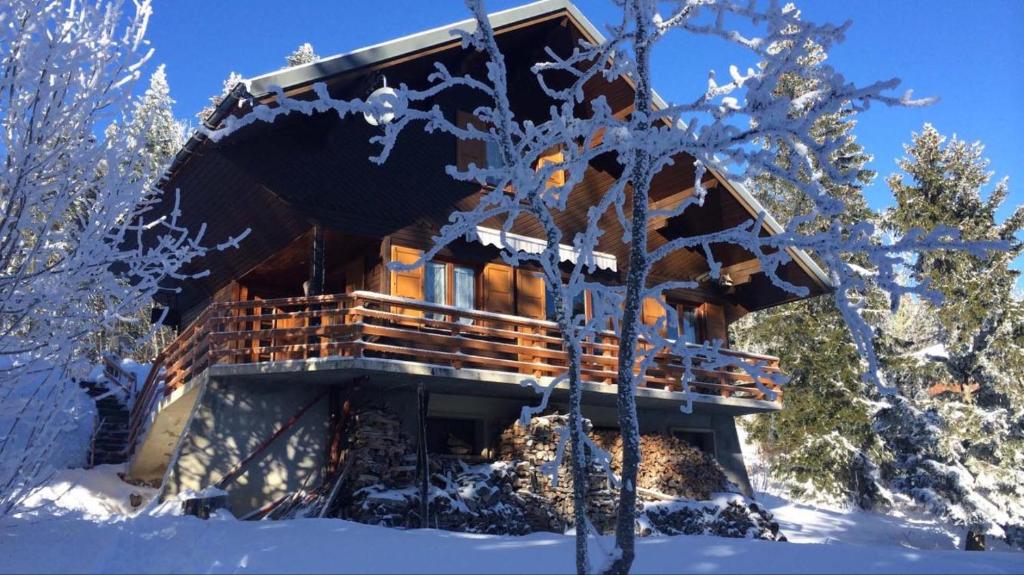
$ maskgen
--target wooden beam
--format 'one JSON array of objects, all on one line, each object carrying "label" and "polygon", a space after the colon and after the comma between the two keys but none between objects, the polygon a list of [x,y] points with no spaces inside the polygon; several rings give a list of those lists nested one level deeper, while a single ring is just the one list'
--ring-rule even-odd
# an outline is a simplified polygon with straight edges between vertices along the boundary
[{"label": "wooden beam", "polygon": [[752,276],[761,271],[760,260],[755,258],[743,261],[730,265],[721,267],[720,273],[722,277],[728,275],[732,285],[737,285],[746,283],[750,281]]},{"label": "wooden beam", "polygon": [[429,462],[426,443],[427,439],[426,419],[428,410],[429,394],[425,389],[423,382],[418,383],[417,393],[418,417],[417,440],[417,473],[419,480],[419,494],[420,504],[419,508],[420,520],[420,528],[429,528],[429,503],[428,499],[429,491]]},{"label": "wooden beam", "polygon": [[[695,188],[692,186],[688,188],[674,193],[659,200],[650,202],[649,207],[649,214],[661,210],[671,210],[690,197],[694,194]],[[652,215],[648,220],[648,230],[656,230],[665,226],[669,217],[662,215]],[[718,181],[713,178],[703,182],[704,188],[709,190],[717,187]]]}]

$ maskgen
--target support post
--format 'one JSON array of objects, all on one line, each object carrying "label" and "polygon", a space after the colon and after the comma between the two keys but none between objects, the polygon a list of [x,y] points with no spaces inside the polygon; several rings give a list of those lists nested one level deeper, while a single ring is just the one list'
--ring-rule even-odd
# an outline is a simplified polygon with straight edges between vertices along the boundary
[{"label": "support post", "polygon": [[325,277],[325,246],[324,231],[321,224],[318,222],[313,225],[312,249],[310,261],[309,280],[307,292],[307,296],[316,296],[323,295],[324,291]]},{"label": "support post", "polygon": [[[306,290],[306,296],[319,296],[324,294],[325,288],[325,248],[324,231],[321,223],[316,222],[313,226],[312,242],[310,260],[309,278]],[[305,353],[306,357],[313,355],[320,357],[327,355],[324,343],[318,335],[309,335],[307,343],[313,351]],[[316,314],[308,318],[306,325],[319,327],[322,319]],[[319,311],[320,304],[311,305],[308,311],[312,312]],[[314,347],[319,343],[323,344],[318,348]]]},{"label": "support post", "polygon": [[427,435],[426,422],[428,410],[429,394],[425,389],[424,384],[420,382],[417,389],[418,418],[417,441],[417,475],[419,482],[419,491],[420,507],[419,511],[421,528],[429,528],[429,504],[428,500],[429,490],[429,463],[427,449]]}]

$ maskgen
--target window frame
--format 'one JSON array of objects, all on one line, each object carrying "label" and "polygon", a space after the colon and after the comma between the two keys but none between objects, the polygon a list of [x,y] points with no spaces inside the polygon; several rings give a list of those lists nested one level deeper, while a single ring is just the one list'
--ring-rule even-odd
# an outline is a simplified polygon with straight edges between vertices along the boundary
[{"label": "window frame", "polygon": [[[434,259],[424,263],[423,284],[423,296],[425,302],[452,307],[456,307],[456,268],[469,270],[472,275],[472,297],[471,306],[467,311],[480,310],[481,289],[480,291],[481,274],[478,266],[463,262],[447,259]],[[427,300],[427,287],[428,277],[427,268],[432,265],[444,267],[444,281],[445,293],[443,302],[435,302]],[[455,320],[443,314],[431,313],[427,315],[433,319],[450,320]],[[473,319],[461,318],[462,323],[471,324]]]},{"label": "window frame", "polygon": [[675,329],[675,338],[669,338],[677,341],[683,332],[682,323],[684,316],[684,310],[689,309],[693,311],[695,323],[695,329],[696,341],[692,342],[696,345],[702,345],[707,339],[707,334],[703,311],[704,303],[687,300],[674,300],[667,302],[675,311],[677,318]]}]

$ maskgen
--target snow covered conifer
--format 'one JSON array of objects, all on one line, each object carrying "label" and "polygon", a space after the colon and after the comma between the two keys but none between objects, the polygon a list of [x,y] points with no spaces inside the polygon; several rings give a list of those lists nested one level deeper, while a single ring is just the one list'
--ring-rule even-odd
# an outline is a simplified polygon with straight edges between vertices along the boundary
[{"label": "snow covered conifer", "polygon": [[913,228],[931,229],[941,225],[956,226],[967,239],[1007,241],[1011,249],[981,256],[955,252],[938,252],[919,255],[910,270],[916,281],[926,284],[943,296],[941,304],[924,300],[914,303],[933,325],[930,338],[912,334],[892,338],[895,355],[888,369],[906,399],[891,399],[878,415],[878,429],[894,456],[891,477],[894,488],[925,504],[931,510],[969,528],[968,544],[981,545],[985,533],[1008,538],[1024,525],[1024,348],[1024,306],[1013,292],[1019,273],[1010,267],[1012,259],[1024,251],[1024,243],[1017,237],[1024,227],[1024,206],[1016,208],[1006,220],[998,223],[996,214],[1008,195],[1006,180],[999,182],[986,199],[981,192],[991,178],[981,144],[946,138],[928,124],[906,148],[906,156],[899,163],[903,172],[888,179],[898,203],[886,213],[886,224],[897,235]]},{"label": "snow covered conifer", "polygon": [[130,135],[141,142],[142,154],[142,162],[137,167],[139,175],[147,185],[153,185],[160,179],[168,165],[185,141],[185,126],[174,117],[173,110],[174,101],[171,96],[164,65],[159,65],[150,77],[148,89],[135,103],[127,128]]},{"label": "snow covered conifer", "polygon": [[210,104],[206,106],[197,113],[196,117],[201,124],[205,123],[217,107],[231,91],[238,84],[244,79],[238,72],[231,71],[228,76],[223,82],[221,92],[214,96],[210,97]]},{"label": "snow covered conifer", "polygon": [[[852,503],[868,509],[882,502],[881,491],[872,472],[881,446],[872,428],[872,408],[863,398],[868,388],[860,378],[861,358],[853,349],[850,334],[831,294],[749,314],[732,326],[739,347],[782,357],[782,369],[791,376],[783,412],[753,416],[746,423],[750,437],[758,443],[773,477],[794,495],[805,499]],[[855,113],[849,109],[821,117],[812,130],[818,140],[832,139],[838,144],[827,160],[832,168],[847,176],[841,183],[824,176],[823,183],[833,197],[844,202],[845,210],[837,217],[848,227],[860,221],[877,221],[877,216],[868,206],[862,190],[876,175],[865,167],[870,158],[854,137]],[[798,188],[773,175],[764,175],[751,182],[750,188],[770,213],[786,225],[807,212],[812,200]],[[828,56],[820,46],[813,46],[799,68],[781,79],[776,92],[797,99],[816,89],[817,69],[825,63]],[[791,152],[784,141],[769,139],[764,145],[775,153],[775,162],[781,167],[787,167]],[[826,229],[832,222],[820,217],[801,225],[809,229]]]},{"label": "snow covered conifer", "polygon": [[[172,99],[164,65],[160,65],[150,76],[147,90],[134,101],[130,116],[124,126],[113,124],[107,130],[108,137],[115,138],[118,130],[122,130],[138,149],[138,157],[121,162],[122,169],[130,170],[129,177],[136,178],[147,188],[157,184],[177,152],[185,142],[185,125],[174,117]],[[123,357],[138,355],[137,360],[146,361],[157,354],[160,341],[167,338],[167,328],[161,328],[155,338],[149,338],[152,305],[147,302],[143,307],[111,328],[98,330],[94,336],[96,340],[96,354],[89,357],[95,361],[105,352],[114,352]]]},{"label": "snow covered conifer", "polygon": [[312,45],[308,42],[302,44],[286,57],[286,67],[291,67],[314,62],[321,58],[315,53]]}]

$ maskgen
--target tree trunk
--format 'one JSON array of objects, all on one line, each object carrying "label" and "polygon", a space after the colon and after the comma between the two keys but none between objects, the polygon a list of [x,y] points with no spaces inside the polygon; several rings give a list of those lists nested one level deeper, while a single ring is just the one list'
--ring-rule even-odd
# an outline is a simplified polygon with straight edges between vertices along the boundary
[{"label": "tree trunk", "polygon": [[574,337],[568,351],[570,398],[569,420],[570,444],[572,452],[571,470],[573,483],[573,494],[577,573],[581,575],[589,573],[587,501],[588,485],[588,459],[585,447],[581,399],[582,399],[581,374],[581,349]]},{"label": "tree trunk", "polygon": [[[637,499],[636,482],[641,458],[638,419],[636,408],[634,369],[638,339],[640,311],[648,274],[647,233],[649,186],[653,160],[645,149],[636,146],[633,153],[633,164],[630,177],[632,188],[632,210],[630,236],[631,241],[625,299],[621,328],[619,355],[617,397],[618,419],[623,443],[621,477],[615,534],[616,546],[619,555],[608,568],[608,573],[625,574],[630,571],[635,555],[635,515]],[[646,42],[651,35],[653,3],[633,0],[636,31],[635,51],[636,63],[634,109],[644,123],[636,127],[647,129],[650,123],[643,119],[653,106],[649,79],[649,47]]]},{"label": "tree trunk", "polygon": [[970,551],[984,551],[986,548],[986,537],[984,531],[978,531],[970,528],[967,533],[965,545],[965,550]]},{"label": "tree trunk", "polygon": [[[563,289],[552,290],[555,300],[555,307],[559,326],[563,334],[568,363],[569,401],[569,421],[570,446],[572,454],[570,461],[573,484],[573,502],[575,537],[576,570],[579,575],[585,575],[590,572],[588,545],[589,525],[587,514],[588,474],[587,456],[585,448],[582,409],[582,394],[581,365],[582,349],[579,341],[573,332],[573,319],[570,313],[566,311]],[[557,269],[557,260],[551,264],[552,269]],[[558,252],[551,251],[549,242],[549,254]]]}]

